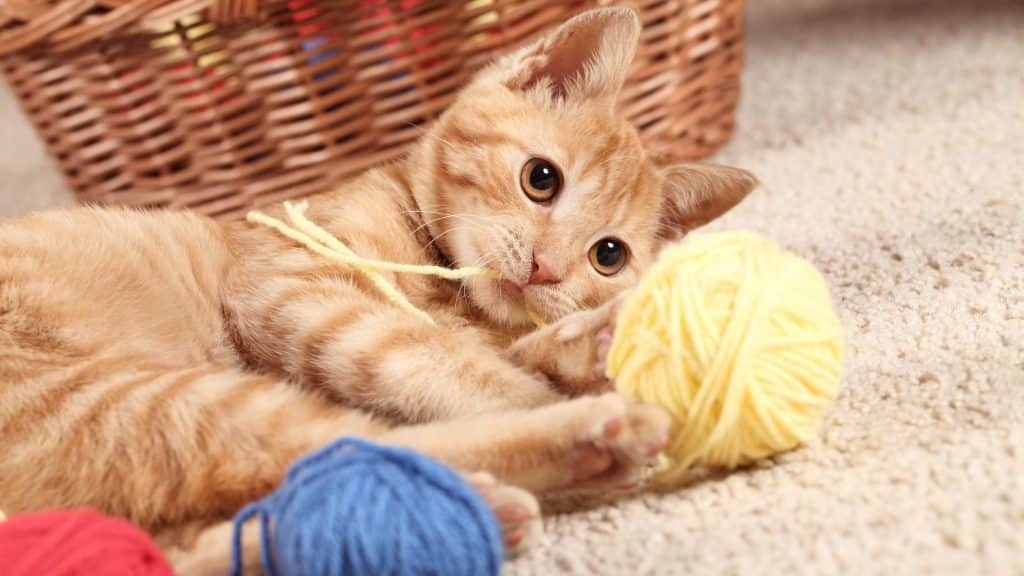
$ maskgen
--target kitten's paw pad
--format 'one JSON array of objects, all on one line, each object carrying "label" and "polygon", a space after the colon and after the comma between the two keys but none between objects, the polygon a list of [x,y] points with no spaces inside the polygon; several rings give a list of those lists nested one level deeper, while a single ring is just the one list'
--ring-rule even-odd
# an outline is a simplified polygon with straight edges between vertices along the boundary
[{"label": "kitten's paw pad", "polygon": [[529,492],[519,488],[497,482],[489,473],[476,473],[469,475],[469,482],[477,489],[492,508],[502,528],[504,546],[508,556],[516,555],[539,543],[543,533],[539,504],[534,496]]},{"label": "kitten's paw pad", "polygon": [[642,481],[650,465],[654,463],[668,442],[668,435],[672,418],[658,406],[631,403],[614,393],[598,398],[593,413],[593,420],[584,435],[573,448],[570,459],[574,480],[585,485],[610,486],[617,489],[631,489]]},{"label": "kitten's paw pad", "polygon": [[589,479],[599,475],[608,470],[614,463],[614,457],[608,449],[595,443],[587,442],[575,446],[570,457],[570,462],[574,479]]}]

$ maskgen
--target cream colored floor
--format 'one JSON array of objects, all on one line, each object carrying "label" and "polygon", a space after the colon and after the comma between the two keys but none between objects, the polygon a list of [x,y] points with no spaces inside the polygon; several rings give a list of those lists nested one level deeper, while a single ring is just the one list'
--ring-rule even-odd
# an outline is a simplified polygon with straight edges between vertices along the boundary
[{"label": "cream colored floor", "polygon": [[[610,506],[551,517],[544,545],[509,566],[508,574],[646,575],[650,574],[1024,574],[1024,2],[991,0],[750,0],[749,58],[739,129],[733,142],[717,158],[753,169],[764,181],[763,189],[719,226],[753,228],[812,258],[831,281],[848,332],[849,350],[843,391],[825,425],[820,443],[757,468],[668,495],[645,495]],[[27,127],[0,90],[0,216],[66,202],[68,197]]]}]

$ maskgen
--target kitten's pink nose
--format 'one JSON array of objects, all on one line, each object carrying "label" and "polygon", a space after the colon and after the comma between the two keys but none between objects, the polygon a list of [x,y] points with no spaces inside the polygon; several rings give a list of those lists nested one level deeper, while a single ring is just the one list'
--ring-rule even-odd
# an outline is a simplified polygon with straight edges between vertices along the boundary
[{"label": "kitten's pink nose", "polygon": [[531,274],[528,281],[528,285],[547,284],[554,284],[560,282],[560,278],[554,267],[546,257],[534,250],[533,255],[533,260]]}]

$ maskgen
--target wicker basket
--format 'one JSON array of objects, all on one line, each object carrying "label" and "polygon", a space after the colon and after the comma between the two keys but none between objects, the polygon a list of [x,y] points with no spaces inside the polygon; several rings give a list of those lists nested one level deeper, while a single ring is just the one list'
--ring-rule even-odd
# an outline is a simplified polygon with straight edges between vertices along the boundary
[{"label": "wicker basket", "polygon": [[[609,2],[540,0],[261,0],[146,0],[0,0],[0,67],[75,193],[85,202],[188,208],[219,217],[236,217],[255,206],[322,191],[340,179],[398,155],[445,106],[472,73],[499,52],[517,46],[582,9]],[[707,156],[728,138],[733,126],[743,57],[742,0],[632,0],[645,25],[638,57],[620,104],[654,152],[677,160]]]}]

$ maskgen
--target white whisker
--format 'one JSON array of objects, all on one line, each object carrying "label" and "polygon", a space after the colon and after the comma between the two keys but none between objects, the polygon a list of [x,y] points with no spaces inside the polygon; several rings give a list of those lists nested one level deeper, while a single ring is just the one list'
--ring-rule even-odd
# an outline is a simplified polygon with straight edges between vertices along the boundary
[{"label": "white whisker", "polygon": [[476,232],[484,232],[485,230],[476,225],[456,225],[433,237],[424,247],[424,248],[429,250],[431,248],[444,237],[455,232],[459,232],[469,230]]}]

